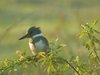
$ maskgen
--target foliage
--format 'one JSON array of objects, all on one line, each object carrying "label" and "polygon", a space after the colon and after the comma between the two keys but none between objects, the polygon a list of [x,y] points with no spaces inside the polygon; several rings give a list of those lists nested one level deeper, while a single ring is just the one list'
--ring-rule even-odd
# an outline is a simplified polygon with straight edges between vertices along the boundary
[{"label": "foliage", "polygon": [[32,65],[36,66],[34,67],[40,69],[46,74],[53,75],[62,75],[71,74],[68,72],[70,71],[73,73],[70,73],[73,75],[98,75],[99,72],[96,71],[100,70],[100,60],[99,51],[100,41],[98,37],[100,33],[99,34],[99,30],[98,32],[94,27],[96,25],[97,21],[98,20],[96,20],[91,23],[87,23],[84,25],[82,25],[82,30],[79,35],[79,38],[83,40],[84,42],[84,47],[86,47],[88,49],[89,53],[89,57],[87,62],[84,62],[78,55],[75,57],[69,60],[69,61],[65,58],[61,56],[60,55],[61,51],[63,51],[63,49],[61,49],[67,45],[63,44],[59,44],[58,42],[58,39],[54,40],[56,41],[50,42],[50,47],[51,51],[50,52],[46,54],[45,52],[41,52],[39,53],[35,56],[28,56],[25,52],[18,50],[20,51],[16,51],[16,54],[18,57],[11,59],[7,59],[7,58],[1,61],[0,68],[0,75],[15,75],[12,73],[18,71],[19,68],[20,70],[20,68],[24,70],[23,75],[30,75],[28,74],[24,74],[27,70],[28,66]]},{"label": "foliage", "polygon": [[84,44],[84,45],[90,52],[90,56],[93,56],[94,59],[98,61],[98,63],[100,63],[100,59],[97,52],[98,48],[99,44],[100,46],[100,40],[94,35],[96,34],[100,34],[100,32],[98,32],[98,31],[94,29],[95,24],[96,26],[97,20],[95,20],[91,25],[87,23],[84,25],[82,25],[83,29],[81,33],[80,34],[80,38],[81,38],[85,39]]},{"label": "foliage", "polygon": [[91,25],[91,23],[86,23],[85,25],[81,25],[83,29],[82,30],[79,35],[79,39],[80,38],[84,40],[84,44],[83,45],[88,49],[89,53],[89,60],[88,58],[89,62],[88,64],[89,66],[88,67],[90,71],[90,73],[88,74],[92,75],[90,74],[95,75],[97,75],[97,70],[100,70],[100,68],[97,67],[100,67],[100,55],[99,57],[100,50],[99,52],[100,48],[99,49],[100,45],[100,39],[98,37],[100,36],[100,32],[94,28],[97,23],[97,20],[94,20]]},{"label": "foliage", "polygon": [[9,59],[4,59],[1,64],[0,69],[0,74],[3,75],[6,71],[8,75],[10,72],[10,75],[11,75],[12,70],[13,71],[17,71],[18,68],[15,67],[19,66],[22,66],[28,64],[26,65],[32,64],[38,68],[38,64],[42,70],[43,68],[43,71],[49,73],[47,74],[58,75],[58,74],[61,75],[66,74],[67,68],[72,68],[76,73],[76,74],[80,75],[74,66],[70,63],[64,58],[60,56],[59,57],[59,53],[62,51],[62,47],[66,46],[64,45],[66,44],[59,44],[57,43],[58,39],[57,38],[55,42],[50,42],[50,46],[51,50],[47,55],[45,52],[41,52],[39,53],[35,56],[27,56],[26,53],[20,51],[16,51],[16,53],[18,57],[19,58],[11,59],[13,60]]}]

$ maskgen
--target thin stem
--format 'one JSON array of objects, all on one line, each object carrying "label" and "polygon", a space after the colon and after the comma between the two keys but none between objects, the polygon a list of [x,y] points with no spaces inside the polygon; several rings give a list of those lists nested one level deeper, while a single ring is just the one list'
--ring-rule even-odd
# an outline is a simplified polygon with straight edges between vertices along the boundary
[{"label": "thin stem", "polygon": [[11,64],[7,67],[1,67],[0,70],[1,72],[3,70],[4,71],[9,69],[10,68],[20,64],[26,61],[30,61],[35,59],[31,57],[33,57],[34,56],[30,57],[27,57],[24,59],[20,61],[14,62],[16,63]]},{"label": "thin stem", "polygon": [[97,59],[98,59],[99,64],[100,63],[100,59],[98,55],[96,50],[94,49],[93,49]]},{"label": "thin stem", "polygon": [[[96,50],[95,43],[94,41],[90,42],[93,44],[93,50],[99,63],[100,63],[100,59],[98,55]],[[88,34],[88,38],[92,40],[93,38],[93,37],[89,32]]]},{"label": "thin stem", "polygon": [[68,63],[70,62],[65,59],[59,57],[58,60],[59,58],[64,61],[68,64],[69,64],[70,67],[79,75],[81,74],[76,70],[76,68],[70,63]]},{"label": "thin stem", "polygon": [[68,63],[71,68],[79,75],[80,75],[80,74],[73,65],[68,62],[69,61],[65,60],[66,62],[67,63]]}]

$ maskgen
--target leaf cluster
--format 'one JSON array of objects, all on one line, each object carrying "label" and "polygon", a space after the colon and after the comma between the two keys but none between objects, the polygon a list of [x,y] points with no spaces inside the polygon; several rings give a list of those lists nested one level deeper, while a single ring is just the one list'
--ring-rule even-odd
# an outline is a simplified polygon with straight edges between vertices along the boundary
[{"label": "leaf cluster", "polygon": [[62,50],[63,47],[65,47],[65,44],[58,44],[57,41],[58,41],[57,38],[54,42],[50,42],[50,49],[51,49],[49,53],[46,54],[45,52],[41,52],[39,53],[35,56],[27,56],[26,53],[19,51],[16,52],[16,53],[18,57],[19,58],[11,59],[7,59],[3,60],[0,66],[0,74],[2,75],[6,72],[9,73],[13,71],[17,71],[18,68],[15,67],[19,66],[23,67],[23,65],[24,65],[28,64],[26,65],[32,64],[36,67],[38,68],[39,65],[40,67],[43,71],[49,73],[47,74],[58,75],[62,75],[66,74],[68,68],[70,68],[75,71],[78,75],[80,75],[73,65],[70,63],[64,58],[59,55],[59,54]]}]

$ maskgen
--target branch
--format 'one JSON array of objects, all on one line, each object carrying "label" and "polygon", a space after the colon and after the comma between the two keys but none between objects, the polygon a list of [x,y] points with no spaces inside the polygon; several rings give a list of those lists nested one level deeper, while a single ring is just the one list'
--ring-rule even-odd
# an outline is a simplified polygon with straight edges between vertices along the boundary
[{"label": "branch", "polygon": [[0,71],[2,71],[0,72],[5,71],[17,65],[22,64],[27,61],[31,61],[36,59],[32,57],[34,56],[27,56],[25,59],[19,60],[15,62],[15,60],[11,61],[15,63],[9,64],[10,65],[6,67],[2,67],[1,65]]},{"label": "branch", "polygon": [[60,57],[58,59],[65,61],[68,65],[69,64],[70,67],[79,75],[81,74],[76,70],[76,69],[71,63],[70,64],[68,60],[67,62],[67,60]]}]

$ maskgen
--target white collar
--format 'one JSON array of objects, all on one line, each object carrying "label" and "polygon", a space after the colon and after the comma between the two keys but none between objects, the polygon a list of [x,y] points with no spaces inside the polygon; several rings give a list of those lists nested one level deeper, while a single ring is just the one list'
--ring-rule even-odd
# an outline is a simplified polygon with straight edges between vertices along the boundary
[{"label": "white collar", "polygon": [[37,35],[32,36],[32,38],[36,38],[36,37],[44,35],[41,33],[39,34],[35,34]]}]

